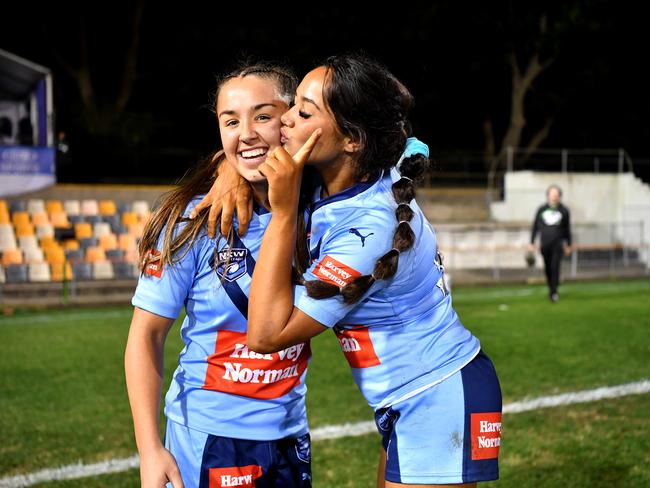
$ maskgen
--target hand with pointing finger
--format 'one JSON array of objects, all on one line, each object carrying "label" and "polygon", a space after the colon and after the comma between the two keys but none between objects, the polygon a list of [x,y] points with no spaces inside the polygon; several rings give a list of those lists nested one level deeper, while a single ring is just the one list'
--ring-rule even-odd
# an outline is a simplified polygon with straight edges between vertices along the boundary
[{"label": "hand with pointing finger", "polygon": [[266,161],[258,167],[260,173],[266,177],[269,185],[268,196],[273,215],[291,215],[296,214],[303,168],[322,133],[321,129],[316,129],[309,138],[293,157],[282,147],[277,148],[267,156]]}]

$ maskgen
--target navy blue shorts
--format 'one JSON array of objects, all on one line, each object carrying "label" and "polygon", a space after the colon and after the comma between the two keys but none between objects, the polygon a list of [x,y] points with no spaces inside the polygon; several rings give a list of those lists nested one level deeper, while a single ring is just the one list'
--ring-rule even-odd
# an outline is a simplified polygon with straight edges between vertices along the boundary
[{"label": "navy blue shorts", "polygon": [[458,484],[498,479],[498,456],[501,437],[501,421],[502,403],[500,387],[496,373],[490,359],[481,351],[477,356],[459,371],[435,385],[409,398],[375,412],[375,419],[387,457],[385,479],[392,482],[410,484]]},{"label": "navy blue shorts", "polygon": [[220,488],[225,487],[252,488],[311,488],[311,458],[309,433],[294,439],[290,438],[273,441],[260,441],[236,439],[206,434],[168,420],[164,446],[174,455],[186,488]]}]

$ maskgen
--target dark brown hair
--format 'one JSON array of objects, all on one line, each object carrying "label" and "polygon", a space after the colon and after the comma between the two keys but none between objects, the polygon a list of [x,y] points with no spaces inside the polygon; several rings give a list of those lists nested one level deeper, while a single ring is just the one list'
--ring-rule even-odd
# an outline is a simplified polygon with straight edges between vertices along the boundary
[{"label": "dark brown hair", "polygon": [[[341,132],[359,142],[361,147],[356,160],[355,175],[358,181],[375,177],[396,165],[404,150],[409,130],[408,113],[413,103],[413,97],[406,87],[382,65],[362,55],[353,54],[330,57],[322,64],[328,69],[328,76],[324,92],[325,100],[334,117]],[[390,250],[378,259],[371,274],[360,276],[342,288],[319,280],[305,281],[309,296],[319,299],[341,294],[346,303],[356,303],[376,280],[392,278],[397,272],[399,254],[414,246],[415,236],[410,224],[414,213],[409,203],[415,198],[415,183],[429,166],[428,156],[421,154],[415,154],[403,159],[400,168],[401,178],[392,185],[392,193],[397,205],[395,215],[397,223]]]}]

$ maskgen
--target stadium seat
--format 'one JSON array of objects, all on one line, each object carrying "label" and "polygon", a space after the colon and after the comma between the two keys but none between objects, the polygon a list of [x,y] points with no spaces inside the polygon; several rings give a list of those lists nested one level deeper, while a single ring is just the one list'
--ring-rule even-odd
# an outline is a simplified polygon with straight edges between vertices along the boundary
[{"label": "stadium seat", "polygon": [[40,225],[36,226],[36,235],[39,239],[45,236],[53,236],[55,235],[55,231],[54,227],[50,224],[42,224],[44,225]]},{"label": "stadium seat", "polygon": [[110,233],[105,235],[104,235],[99,238],[99,246],[105,250],[113,249],[117,249],[118,247],[117,237],[114,234]]},{"label": "stadium seat", "polygon": [[44,262],[44,253],[42,249],[38,248],[32,248],[23,250],[24,261],[26,264],[39,263]]},{"label": "stadium seat", "polygon": [[93,236],[98,238],[102,238],[101,237],[112,233],[110,224],[109,224],[105,222],[98,222],[93,224]]},{"label": "stadium seat", "polygon": [[27,205],[25,201],[21,200],[12,200],[9,204],[9,209],[10,213],[21,212],[26,212],[27,208]]},{"label": "stadium seat", "polygon": [[32,235],[33,236],[21,236],[18,238],[19,244],[19,248],[24,251],[30,249],[38,249],[39,245],[36,237]]},{"label": "stadium seat", "polygon": [[15,235],[12,224],[0,224],[0,253],[8,249],[15,249],[17,246]]},{"label": "stadium seat", "polygon": [[97,223],[102,222],[102,216],[98,215],[85,215],[84,217],[84,221],[89,223],[93,224]]},{"label": "stadium seat", "polygon": [[95,280],[104,279],[113,279],[114,275],[112,263],[108,261],[93,262],[93,277]]},{"label": "stadium seat", "polygon": [[119,214],[123,214],[124,212],[128,212],[132,211],[132,206],[131,202],[119,202],[117,205],[117,211]]},{"label": "stadium seat", "polygon": [[72,269],[70,263],[66,262],[61,264],[50,264],[51,276],[51,281],[62,281],[65,279],[69,281],[73,277],[72,273]]},{"label": "stadium seat", "polygon": [[23,283],[28,281],[28,269],[27,265],[23,264],[12,264],[5,267],[5,277],[6,283]]},{"label": "stadium seat", "polygon": [[6,267],[10,265],[17,264],[22,264],[24,261],[23,256],[23,252],[19,249],[6,249],[2,254],[2,265]]},{"label": "stadium seat", "polygon": [[137,244],[136,239],[134,236],[125,233],[118,236],[118,247],[126,251],[137,248]]},{"label": "stadium seat", "polygon": [[27,203],[27,212],[32,215],[35,213],[45,213],[46,211],[45,204],[44,200],[40,199],[30,199]]},{"label": "stadium seat", "polygon": [[43,211],[44,212],[38,212],[32,213],[32,225],[35,226],[51,223],[49,217],[47,213]]},{"label": "stadium seat", "polygon": [[138,270],[134,264],[126,262],[114,262],[113,267],[114,277],[120,279],[132,279],[137,277]]},{"label": "stadium seat", "polygon": [[39,239],[40,245],[40,247],[44,250],[45,250],[51,247],[58,247],[59,245],[55,238],[53,236],[49,236],[45,235],[47,236],[43,236]]},{"label": "stadium seat", "polygon": [[51,281],[51,277],[50,266],[46,263],[42,262],[38,263],[29,264],[28,273],[28,278],[30,282],[47,282]]},{"label": "stadium seat", "polygon": [[81,206],[79,201],[77,200],[66,200],[63,205],[65,211],[68,216],[76,215],[80,215],[81,213]]},{"label": "stadium seat", "polygon": [[50,219],[51,225],[57,228],[66,228],[70,227],[70,222],[67,215],[64,211],[55,211],[50,214]]},{"label": "stadium seat", "polygon": [[64,251],[61,247],[52,246],[44,249],[45,257],[46,261],[51,264],[62,264],[66,261]]},{"label": "stadium seat", "polygon": [[99,208],[97,200],[91,199],[86,199],[81,202],[81,214],[85,216],[98,215],[99,213]]},{"label": "stadium seat", "polygon": [[94,246],[86,248],[85,253],[85,258],[86,262],[93,263],[104,261],[106,261],[106,256],[104,251],[105,250],[98,246]]},{"label": "stadium seat", "polygon": [[9,224],[11,221],[9,213],[7,210],[0,209],[0,224]]},{"label": "stadium seat", "polygon": [[125,251],[121,249],[112,248],[110,249],[106,249],[105,252],[107,259],[113,263],[122,262],[124,261],[125,253]]},{"label": "stadium seat", "polygon": [[31,224],[25,224],[21,223],[21,224],[15,226],[15,233],[17,237],[24,236],[31,236],[35,235],[34,228]]},{"label": "stadium seat", "polygon": [[73,263],[84,262],[85,254],[83,250],[79,249],[65,249],[64,251],[65,257],[68,262]]},{"label": "stadium seat", "polygon": [[89,238],[85,238],[79,239],[80,248],[84,250],[90,247],[97,247],[99,244],[98,238],[90,237]]},{"label": "stadium seat", "polygon": [[64,250],[75,250],[80,249],[80,242],[75,239],[67,239],[63,241],[63,246]]},{"label": "stadium seat", "polygon": [[93,237],[93,233],[91,224],[86,222],[79,222],[74,225],[75,231],[75,237],[79,240],[87,238]]},{"label": "stadium seat", "polygon": [[0,213],[9,213],[9,209],[6,200],[2,199],[0,199]]},{"label": "stadium seat", "polygon": [[126,226],[134,225],[138,224],[138,214],[134,212],[124,212],[122,215],[122,224]]},{"label": "stadium seat", "polygon": [[151,213],[150,208],[150,204],[146,201],[143,200],[133,201],[132,212],[136,213],[139,217],[147,217]]},{"label": "stadium seat", "polygon": [[14,226],[25,225],[31,225],[31,221],[28,213],[24,211],[16,211],[11,214],[11,220]]},{"label": "stadium seat", "polygon": [[116,214],[117,210],[115,202],[112,200],[101,200],[99,203],[99,213],[104,216],[108,216]]},{"label": "stadium seat", "polygon": [[79,223],[85,222],[85,217],[79,214],[69,214],[68,213],[67,218],[70,224],[73,226]]},{"label": "stadium seat", "polygon": [[46,210],[49,214],[61,212],[64,212],[64,208],[62,202],[59,200],[48,200],[46,203]]},{"label": "stadium seat", "polygon": [[92,272],[92,264],[83,262],[79,263],[72,264],[72,271],[74,279],[78,281],[88,281],[93,279]]}]

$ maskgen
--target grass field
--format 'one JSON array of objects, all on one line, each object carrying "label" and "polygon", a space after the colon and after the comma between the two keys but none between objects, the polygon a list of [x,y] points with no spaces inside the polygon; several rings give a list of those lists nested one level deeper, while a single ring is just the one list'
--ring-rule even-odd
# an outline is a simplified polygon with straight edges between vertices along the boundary
[{"label": "grass field", "polygon": [[[131,314],[130,307],[35,312],[19,311],[0,320],[0,478],[81,462],[88,463],[133,456],[135,449],[123,373],[123,351]],[[650,280],[564,284],[560,303],[550,304],[542,286],[456,289],[453,293],[455,306],[463,322],[477,335],[496,366],[502,385],[505,403],[539,396],[620,384],[650,378]],[[524,487],[595,486],[599,487],[650,486],[650,393],[542,410],[505,415],[501,457],[501,481],[484,486]],[[309,375],[308,407],[311,427],[372,419],[371,412],[358,392],[334,337],[325,333],[312,342],[314,356]],[[315,442],[313,446],[314,487],[373,487],[379,443],[375,433],[362,436]],[[137,469],[106,475],[34,485],[45,487],[139,487]],[[181,343],[175,328],[167,341],[166,362],[168,375],[172,372]]]}]

